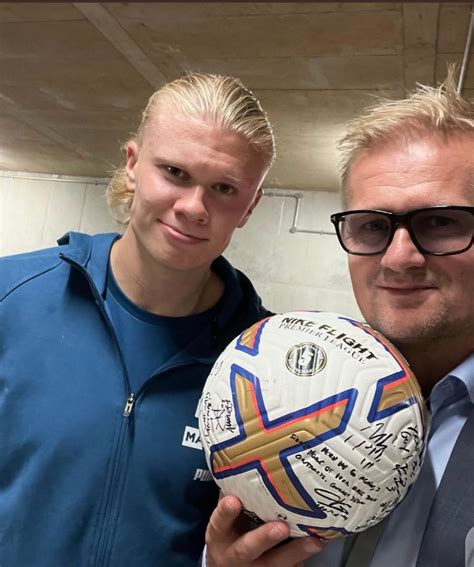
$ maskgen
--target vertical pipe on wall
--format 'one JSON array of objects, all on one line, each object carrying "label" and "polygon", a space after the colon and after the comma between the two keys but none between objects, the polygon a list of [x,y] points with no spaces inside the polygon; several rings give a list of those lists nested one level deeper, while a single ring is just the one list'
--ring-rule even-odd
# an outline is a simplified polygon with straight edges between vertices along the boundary
[{"label": "vertical pipe on wall", "polygon": [[464,82],[471,46],[473,32],[474,22],[474,7],[471,11],[470,23],[468,29],[466,40],[462,64],[461,66],[457,88],[458,94],[461,94]]}]

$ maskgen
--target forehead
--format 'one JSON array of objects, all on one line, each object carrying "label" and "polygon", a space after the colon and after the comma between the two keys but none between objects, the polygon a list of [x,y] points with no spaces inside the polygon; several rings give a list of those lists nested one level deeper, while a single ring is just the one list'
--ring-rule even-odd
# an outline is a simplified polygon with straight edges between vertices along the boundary
[{"label": "forehead", "polygon": [[218,124],[212,118],[205,116],[200,116],[191,112],[186,112],[177,105],[166,101],[153,110],[140,136],[140,147],[149,151],[167,155],[178,154],[184,157],[191,156],[205,155],[205,150],[217,158],[221,156],[227,156],[239,163],[247,165],[249,161],[253,163],[258,162],[263,168],[266,164],[265,157],[259,152],[254,147],[244,135]]},{"label": "forehead", "polygon": [[350,169],[347,182],[347,201],[350,208],[389,208],[393,210],[407,210],[411,208],[448,204],[474,204],[474,134],[463,134],[448,139],[442,138],[438,135],[428,135],[412,139],[400,139],[384,143],[372,149],[362,151],[355,159]]}]

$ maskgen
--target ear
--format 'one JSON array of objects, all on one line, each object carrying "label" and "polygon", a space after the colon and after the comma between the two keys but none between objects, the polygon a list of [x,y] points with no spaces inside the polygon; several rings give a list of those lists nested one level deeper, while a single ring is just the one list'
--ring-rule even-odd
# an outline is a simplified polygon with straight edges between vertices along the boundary
[{"label": "ear", "polygon": [[245,215],[242,219],[237,226],[238,228],[242,228],[247,222],[253,211],[259,202],[263,194],[262,190],[258,189],[257,193],[253,201],[249,207]]},{"label": "ear", "polygon": [[127,143],[126,154],[126,163],[125,167],[127,187],[131,192],[135,191],[136,180],[135,167],[137,163],[138,159],[138,147],[136,142],[132,140]]}]

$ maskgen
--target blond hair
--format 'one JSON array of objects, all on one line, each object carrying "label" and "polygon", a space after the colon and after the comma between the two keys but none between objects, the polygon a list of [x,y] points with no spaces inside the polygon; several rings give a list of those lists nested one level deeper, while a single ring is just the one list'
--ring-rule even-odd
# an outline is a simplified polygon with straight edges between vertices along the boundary
[{"label": "blond hair", "polygon": [[474,99],[463,99],[456,89],[455,76],[455,66],[449,66],[446,80],[437,87],[433,87],[419,84],[405,99],[399,100],[381,99],[379,103],[367,109],[360,115],[348,123],[346,133],[339,143],[339,148],[341,153],[340,168],[341,181],[344,197],[347,189],[347,180],[351,165],[361,151],[388,142],[401,135],[415,137],[432,133],[447,138],[464,133],[474,133]]},{"label": "blond hair", "polygon": [[[238,78],[211,74],[189,73],[182,77],[166,84],[151,96],[142,115],[142,119],[136,134],[129,141],[135,140],[140,147],[144,132],[151,119],[166,102],[186,115],[206,120],[216,126],[241,134],[261,155],[269,168],[275,157],[275,144],[272,127],[258,100],[252,92],[246,88]],[[134,193],[128,190],[126,182],[125,168],[121,167],[115,171],[106,191],[107,202],[116,220],[124,225],[128,223]],[[126,144],[122,149],[126,150]]]}]

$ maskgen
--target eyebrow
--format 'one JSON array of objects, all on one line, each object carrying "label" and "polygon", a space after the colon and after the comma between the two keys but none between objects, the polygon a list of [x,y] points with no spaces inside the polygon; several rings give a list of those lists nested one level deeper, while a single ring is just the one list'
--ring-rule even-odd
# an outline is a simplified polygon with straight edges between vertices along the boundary
[{"label": "eyebrow", "polygon": [[231,175],[224,175],[222,179],[223,179],[223,181],[230,184],[231,185],[241,185],[243,182],[244,181],[240,178],[235,177]]},{"label": "eyebrow", "polygon": [[[179,160],[170,159],[166,156],[160,155],[155,155],[152,160],[156,163],[162,163],[180,169],[189,173],[188,167],[185,165],[179,162]],[[243,184],[243,179],[239,177],[234,176],[231,174],[223,174],[220,178],[220,182],[227,183],[233,186],[239,186]]]}]

